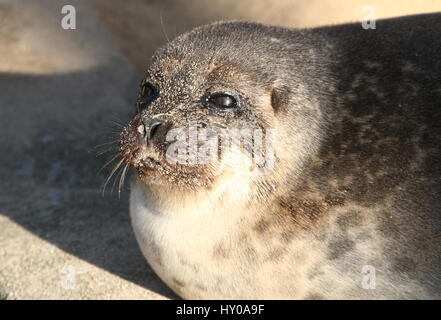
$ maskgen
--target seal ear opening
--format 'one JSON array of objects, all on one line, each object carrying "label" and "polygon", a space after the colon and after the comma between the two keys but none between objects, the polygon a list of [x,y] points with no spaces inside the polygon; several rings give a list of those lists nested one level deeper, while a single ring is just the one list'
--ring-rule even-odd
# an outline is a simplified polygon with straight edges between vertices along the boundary
[{"label": "seal ear opening", "polygon": [[275,113],[277,113],[282,110],[285,106],[286,107],[288,100],[288,91],[286,88],[277,86],[279,87],[273,87],[271,91],[271,105]]}]

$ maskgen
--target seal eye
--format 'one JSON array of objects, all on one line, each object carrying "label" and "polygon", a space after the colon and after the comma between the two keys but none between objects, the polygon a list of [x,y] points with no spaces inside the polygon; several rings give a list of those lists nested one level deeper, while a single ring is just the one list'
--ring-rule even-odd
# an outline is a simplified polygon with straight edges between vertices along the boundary
[{"label": "seal eye", "polygon": [[141,88],[140,96],[139,99],[138,106],[140,109],[144,109],[157,97],[158,93],[157,89],[152,85],[149,83],[144,83]]},{"label": "seal eye", "polygon": [[237,100],[233,95],[225,93],[217,93],[207,96],[205,99],[206,104],[210,105],[208,106],[224,109],[234,108],[238,106]]}]

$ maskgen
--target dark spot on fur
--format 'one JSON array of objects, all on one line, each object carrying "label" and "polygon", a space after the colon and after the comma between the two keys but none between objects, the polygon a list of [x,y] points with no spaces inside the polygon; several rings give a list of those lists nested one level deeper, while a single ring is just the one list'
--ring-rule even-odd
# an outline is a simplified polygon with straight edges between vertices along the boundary
[{"label": "dark spot on fur", "polygon": [[207,288],[204,286],[198,283],[196,283],[195,287],[201,291],[207,291]]},{"label": "dark spot on fur", "polygon": [[264,219],[262,219],[258,221],[254,227],[254,230],[259,234],[261,234],[267,232],[269,229],[270,224],[269,224],[268,220]]},{"label": "dark spot on fur", "polygon": [[292,222],[296,225],[306,230],[312,227],[323,215],[330,207],[330,204],[323,199],[297,198],[280,198],[279,203],[280,207],[288,212],[290,216]]},{"label": "dark spot on fur", "polygon": [[309,280],[312,280],[316,278],[316,277],[321,275],[325,273],[322,270],[320,264],[319,266],[315,265],[308,273],[307,276]]},{"label": "dark spot on fur", "polygon": [[217,259],[223,259],[228,258],[228,253],[225,247],[221,242],[213,247],[213,257]]},{"label": "dark spot on fur", "polygon": [[355,242],[349,239],[340,239],[330,243],[328,247],[329,251],[328,253],[328,257],[330,260],[334,260],[339,258],[345,254],[353,249],[355,245]]},{"label": "dark spot on fur", "polygon": [[365,231],[365,232],[360,233],[357,237],[356,235],[356,241],[359,242],[363,242],[371,239],[372,237],[369,233]]},{"label": "dark spot on fur", "polygon": [[344,205],[345,203],[345,196],[342,194],[330,194],[325,197],[325,202],[331,206]]},{"label": "dark spot on fur", "polygon": [[191,269],[194,273],[198,273],[199,270],[197,265],[192,263],[189,263],[183,256],[179,255],[178,257],[179,261],[183,267],[187,267]]},{"label": "dark spot on fur", "polygon": [[0,283],[0,300],[6,300],[8,298],[9,294],[6,290],[7,289],[2,288]]},{"label": "dark spot on fur", "polygon": [[270,261],[274,261],[274,262],[278,261],[283,257],[286,252],[286,249],[284,248],[275,248],[277,249],[270,250],[267,255],[267,259],[264,260]]},{"label": "dark spot on fur", "polygon": [[185,284],[181,281],[173,277],[172,279],[173,283],[177,285],[177,286],[181,288],[185,287]]},{"label": "dark spot on fur", "polygon": [[396,258],[393,265],[393,269],[398,272],[402,272],[406,273],[415,272],[417,267],[417,262],[413,259],[409,257],[400,257]]},{"label": "dark spot on fur", "polygon": [[394,220],[392,215],[388,212],[383,211],[381,215],[376,229],[386,236],[390,234],[395,234],[399,233],[399,227]]},{"label": "dark spot on fur", "polygon": [[293,232],[288,231],[285,231],[281,232],[280,236],[282,240],[283,243],[288,244],[290,242],[294,235]]},{"label": "dark spot on fur", "polygon": [[252,247],[249,246],[244,248],[244,254],[248,259],[248,260],[252,261],[256,260],[257,256],[257,251]]},{"label": "dark spot on fur", "polygon": [[361,217],[360,212],[352,210],[350,210],[340,215],[337,219],[337,223],[342,231],[346,231],[348,228],[358,226],[361,222]]},{"label": "dark spot on fur", "polygon": [[162,266],[162,256],[160,247],[154,242],[150,242],[150,246],[153,257],[153,258],[159,266]]},{"label": "dark spot on fur", "polygon": [[315,293],[308,293],[304,298],[304,300],[324,300],[324,297],[322,295]]}]

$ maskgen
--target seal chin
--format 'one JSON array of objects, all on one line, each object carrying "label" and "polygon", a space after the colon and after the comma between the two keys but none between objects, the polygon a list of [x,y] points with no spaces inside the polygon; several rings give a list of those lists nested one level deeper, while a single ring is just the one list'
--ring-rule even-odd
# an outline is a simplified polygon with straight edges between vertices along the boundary
[{"label": "seal chin", "polygon": [[164,154],[148,146],[142,144],[132,149],[122,149],[121,154],[125,162],[135,169],[140,180],[144,183],[148,185],[154,184],[167,186],[168,188],[173,187],[188,189],[195,189],[202,186],[207,186],[211,184],[214,179],[209,167],[205,166],[191,166],[177,163],[173,164],[168,162]]},{"label": "seal chin", "polygon": [[186,190],[191,189],[196,189],[200,187],[206,187],[212,184],[214,178],[208,167],[197,167],[175,164],[177,165],[171,165],[162,161],[148,157],[138,166],[136,168],[139,178],[146,184],[164,185],[164,186],[182,189]]}]

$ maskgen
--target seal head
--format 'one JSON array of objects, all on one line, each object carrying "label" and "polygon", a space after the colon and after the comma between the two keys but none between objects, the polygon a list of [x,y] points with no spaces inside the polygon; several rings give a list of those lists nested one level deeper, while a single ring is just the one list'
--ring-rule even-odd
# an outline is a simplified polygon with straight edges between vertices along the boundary
[{"label": "seal head", "polygon": [[[138,113],[124,130],[121,136],[120,151],[126,163],[130,163],[137,170],[139,178],[146,184],[161,181],[169,186],[193,189],[201,187],[208,187],[222,179],[235,179],[237,175],[249,178],[251,183],[263,186],[271,183],[271,177],[278,169],[283,171],[279,175],[286,176],[286,182],[279,179],[278,184],[294,182],[309,154],[319,145],[322,130],[330,115],[323,114],[318,106],[329,102],[331,95],[323,94],[323,90],[332,90],[332,82],[327,69],[316,61],[322,59],[306,42],[301,45],[288,45],[288,35],[280,28],[257,27],[253,24],[243,23],[223,23],[197,29],[176,39],[157,53],[141,85],[138,98]],[[271,147],[259,149],[260,155],[256,155],[255,147],[259,141],[271,141]],[[248,151],[248,166],[236,159],[244,157],[244,150]],[[286,58],[287,47],[292,55],[288,62]],[[322,77],[310,77],[312,71]],[[291,124],[280,119],[292,118]],[[276,150],[284,150],[283,154],[277,154]],[[231,148],[232,143],[241,147]],[[254,168],[266,168],[254,172]],[[305,128],[309,134],[305,136]]]}]

